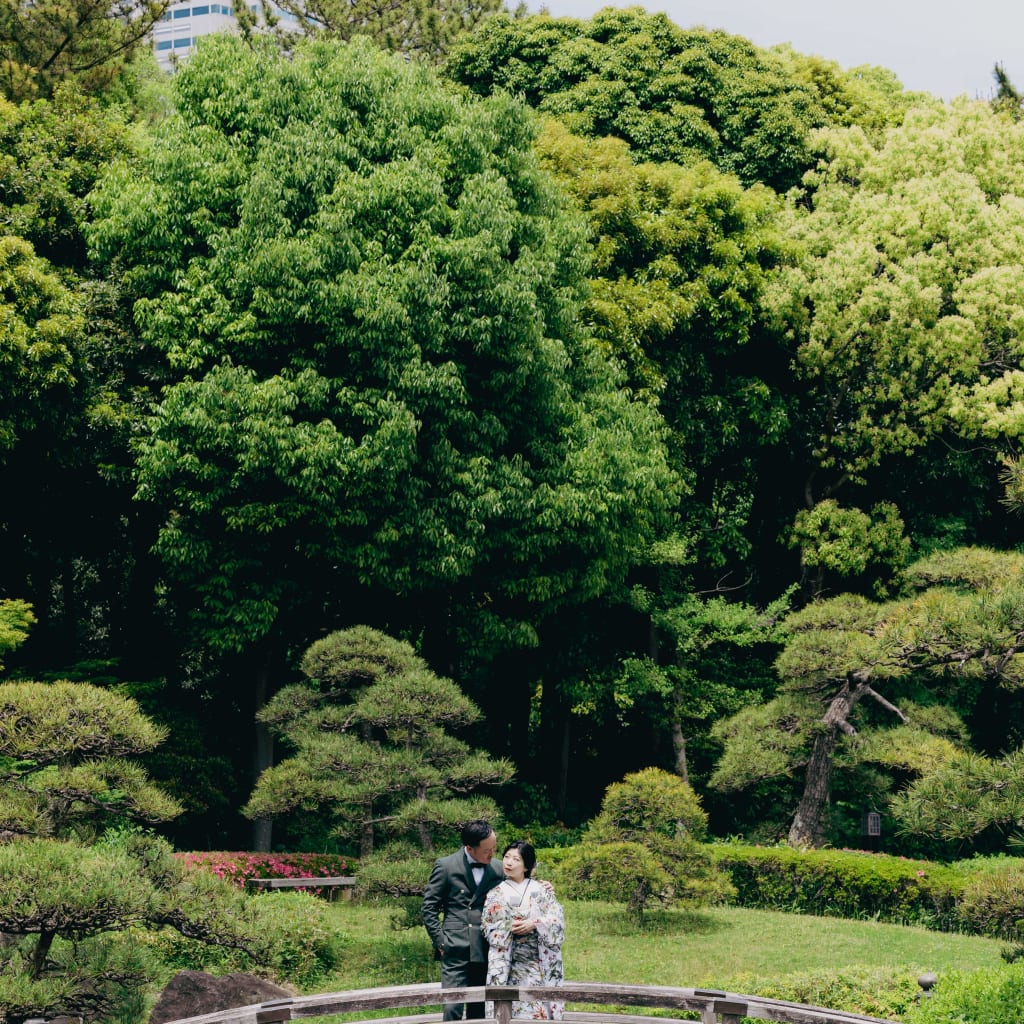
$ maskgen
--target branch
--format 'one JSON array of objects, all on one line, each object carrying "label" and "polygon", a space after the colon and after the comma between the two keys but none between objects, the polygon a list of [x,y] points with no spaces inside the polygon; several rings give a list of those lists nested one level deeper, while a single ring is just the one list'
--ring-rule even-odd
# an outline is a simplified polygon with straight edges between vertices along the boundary
[{"label": "branch", "polygon": [[861,687],[863,693],[871,697],[882,706],[897,716],[904,724],[908,721],[907,716],[898,708],[867,684],[862,684]]}]

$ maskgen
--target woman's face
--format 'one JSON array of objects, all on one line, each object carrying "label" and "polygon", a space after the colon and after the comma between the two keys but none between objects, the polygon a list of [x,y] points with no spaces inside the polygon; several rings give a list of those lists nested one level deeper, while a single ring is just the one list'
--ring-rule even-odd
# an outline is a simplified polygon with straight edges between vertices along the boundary
[{"label": "woman's face", "polygon": [[521,855],[518,849],[513,848],[505,852],[502,861],[502,867],[505,875],[513,881],[517,882],[522,881],[525,877],[525,866]]}]

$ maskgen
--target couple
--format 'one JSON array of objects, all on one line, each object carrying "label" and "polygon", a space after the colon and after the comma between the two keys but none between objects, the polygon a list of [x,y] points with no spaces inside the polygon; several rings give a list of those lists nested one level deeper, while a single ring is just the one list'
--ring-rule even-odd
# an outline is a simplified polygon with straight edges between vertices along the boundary
[{"label": "couple", "polygon": [[[442,988],[488,985],[558,985],[562,980],[561,947],[564,935],[564,915],[549,883],[531,878],[536,859],[534,848],[525,841],[514,841],[506,847],[499,862],[495,857],[498,840],[488,822],[478,820],[467,823],[462,830],[462,849],[435,862],[423,896],[422,917],[441,964]],[[563,1004],[545,1001],[514,1001],[512,1017],[543,1020],[563,1018]],[[447,1003],[444,1007],[444,1020],[461,1020],[464,1004],[468,1019],[484,1017],[484,1004]]]}]

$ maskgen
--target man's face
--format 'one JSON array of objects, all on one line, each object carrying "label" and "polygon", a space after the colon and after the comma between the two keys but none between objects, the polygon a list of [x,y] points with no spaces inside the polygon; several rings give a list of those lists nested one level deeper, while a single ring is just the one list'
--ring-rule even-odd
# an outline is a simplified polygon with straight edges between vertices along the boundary
[{"label": "man's face", "polygon": [[489,836],[484,839],[476,846],[467,847],[470,858],[475,862],[486,865],[495,855],[497,842],[495,833],[492,831]]}]

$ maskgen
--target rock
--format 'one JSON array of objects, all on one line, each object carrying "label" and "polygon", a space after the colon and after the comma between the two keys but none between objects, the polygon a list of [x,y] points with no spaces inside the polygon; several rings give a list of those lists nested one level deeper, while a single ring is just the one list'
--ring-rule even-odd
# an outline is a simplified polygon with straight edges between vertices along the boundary
[{"label": "rock", "polygon": [[280,998],[290,998],[294,993],[257,976],[238,972],[222,976],[215,976],[204,972],[184,970],[175,975],[163,990],[149,1017],[148,1024],[163,1024],[167,1022]]}]

